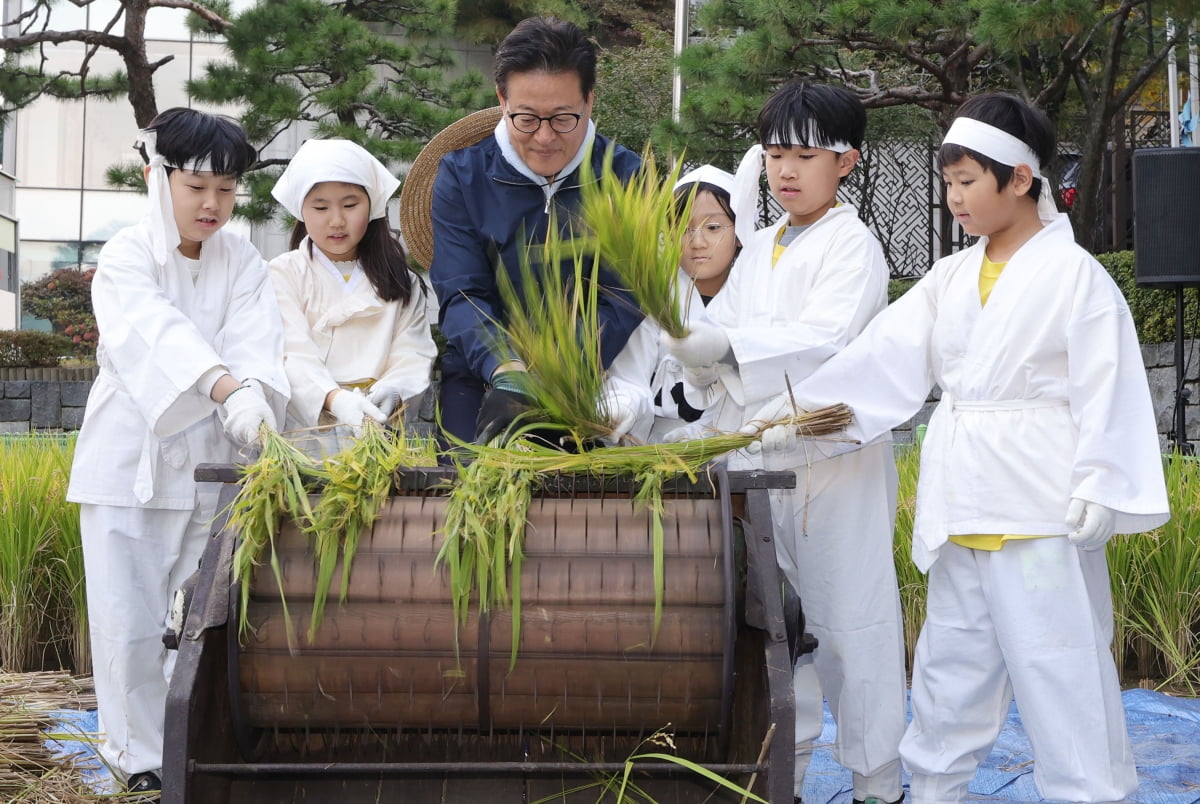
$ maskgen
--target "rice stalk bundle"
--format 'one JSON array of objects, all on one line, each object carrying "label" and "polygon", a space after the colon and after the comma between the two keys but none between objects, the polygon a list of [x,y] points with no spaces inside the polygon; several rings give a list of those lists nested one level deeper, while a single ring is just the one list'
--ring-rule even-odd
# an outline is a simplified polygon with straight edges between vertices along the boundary
[{"label": "rice stalk bundle", "polygon": [[523,562],[524,531],[536,472],[520,464],[520,460],[506,461],[506,455],[520,455],[527,449],[550,449],[520,440],[510,443],[510,448],[481,447],[490,459],[476,459],[464,465],[456,455],[458,478],[447,502],[443,528],[444,538],[434,565],[446,564],[449,573],[452,604],[456,625],[466,624],[472,595],[476,595],[481,616],[512,601],[513,621],[510,671],[515,662],[520,630],[520,575]]},{"label": "rice stalk bundle", "polygon": [[393,485],[394,472],[403,464],[412,465],[413,456],[422,454],[408,443],[402,431],[391,431],[367,419],[360,434],[346,449],[324,459],[325,484],[305,529],[311,536],[318,573],[307,640],[312,643],[324,614],[326,602],[339,554],[342,562],[340,600],[345,603],[351,568],[363,532],[370,529],[378,517]]},{"label": "rice stalk bundle", "polygon": [[612,171],[612,150],[606,155],[599,177],[591,176],[591,161],[584,160],[581,191],[580,216],[588,229],[590,242],[603,264],[618,275],[646,315],[672,337],[680,338],[688,334],[678,288],[680,259],[682,254],[684,229],[689,222],[691,198],[682,213],[678,211],[673,189],[679,175],[681,160],[665,177],[660,175],[652,151],[646,148],[640,172],[625,182]]},{"label": "rice stalk bundle", "polygon": [[262,450],[258,459],[242,468],[241,487],[229,510],[229,526],[236,528],[240,540],[233,557],[233,581],[240,584],[240,634],[244,635],[248,625],[246,618],[253,570],[261,564],[264,553],[269,552],[269,562],[279,588],[289,648],[295,649],[294,628],[283,592],[282,574],[275,547],[282,516],[290,516],[301,530],[313,519],[313,511],[309,500],[307,484],[321,476],[322,471],[316,462],[271,428],[264,426],[260,431]]},{"label": "rice stalk bundle", "polygon": [[64,506],[67,470],[61,459],[61,448],[57,440],[34,436],[0,440],[0,463],[4,468],[0,481],[0,667],[15,671],[39,667],[43,657],[42,634],[62,595],[55,588],[54,546],[59,515]]},{"label": "rice stalk bundle", "polygon": [[515,665],[520,623],[520,576],[527,511],[535,484],[561,473],[635,479],[634,504],[650,512],[655,596],[654,637],[660,628],[665,574],[662,488],[666,478],[682,473],[693,481],[706,464],[727,452],[749,446],[767,427],[786,422],[808,436],[818,437],[840,431],[850,422],[850,409],[841,404],[763,424],[755,434],[732,433],[675,443],[601,447],[585,452],[567,452],[548,446],[540,440],[518,436],[505,446],[464,444],[456,458],[458,477],[450,493],[443,528],[443,540],[435,563],[448,566],[455,622],[465,624],[473,595],[482,613],[511,602],[513,627],[510,669]]},{"label": "rice stalk bundle", "polygon": [[92,792],[84,777],[84,770],[94,767],[76,756],[56,756],[46,743],[46,738],[79,740],[80,735],[47,733],[58,723],[57,710],[66,708],[81,709],[95,708],[95,698],[90,686],[90,679],[74,679],[64,673],[40,673],[0,674],[0,799],[9,802],[60,802],[66,804],[101,801],[101,797]]},{"label": "rice stalk bundle", "polygon": [[526,365],[523,391],[534,401],[532,419],[568,433],[578,444],[609,434],[601,404],[604,384],[604,369],[601,358],[597,262],[583,251],[581,242],[559,233],[558,224],[552,219],[546,241],[523,252],[520,270],[522,289],[515,289],[506,271],[497,274],[499,292],[507,313],[505,323],[496,325],[500,335],[493,347],[502,361],[517,358]]}]

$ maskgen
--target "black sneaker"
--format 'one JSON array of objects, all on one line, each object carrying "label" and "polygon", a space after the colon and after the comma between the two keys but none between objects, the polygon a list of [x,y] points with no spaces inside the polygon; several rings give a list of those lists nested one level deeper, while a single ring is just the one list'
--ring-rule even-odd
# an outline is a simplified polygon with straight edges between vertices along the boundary
[{"label": "black sneaker", "polygon": [[877,797],[869,797],[864,800],[854,799],[854,804],[903,804],[904,800],[904,796],[902,793],[901,797],[892,802],[886,802]]},{"label": "black sneaker", "polygon": [[146,792],[161,791],[162,787],[160,778],[155,772],[149,771],[134,774],[129,777],[126,782],[126,788],[128,792]]}]

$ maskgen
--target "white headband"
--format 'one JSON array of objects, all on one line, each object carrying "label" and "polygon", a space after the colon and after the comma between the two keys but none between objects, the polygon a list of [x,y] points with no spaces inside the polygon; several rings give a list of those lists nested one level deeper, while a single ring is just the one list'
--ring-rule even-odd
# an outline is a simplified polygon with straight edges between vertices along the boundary
[{"label": "white headband", "polygon": [[341,182],[362,187],[369,197],[371,206],[370,216],[372,220],[384,217],[388,201],[401,183],[381,162],[356,143],[342,139],[309,139],[301,145],[272,189],[272,194],[294,218],[301,220],[304,199],[315,185],[324,182]]},{"label": "white headband", "polygon": [[769,145],[775,145],[812,148],[830,150],[840,154],[855,148],[846,141],[836,140],[823,144],[819,144],[825,139],[812,118],[806,120],[803,137],[793,124],[786,137],[776,142],[765,143]]},{"label": "white headband", "polygon": [[733,175],[712,165],[704,164],[692,170],[678,179],[673,188],[673,192],[692,184],[706,183],[717,187],[732,195],[734,187],[734,179]]},{"label": "white headband", "polygon": [[973,118],[959,117],[954,120],[943,139],[943,145],[952,144],[967,148],[1006,166],[1013,167],[1023,164],[1029,167],[1034,178],[1041,180],[1041,191],[1037,200],[1039,217],[1044,221],[1051,221],[1058,213],[1050,183],[1043,175],[1039,159],[1033,150],[1026,142],[1003,130]]},{"label": "white headband", "polygon": [[[757,221],[757,211],[764,150],[762,144],[755,144],[748,149],[738,166],[734,180],[734,189],[731,193],[731,206],[735,216],[735,231],[741,243],[746,243],[755,230]],[[805,128],[805,136],[801,137],[793,124],[784,141],[771,143],[771,145],[814,148],[832,151],[839,154],[856,149],[849,142],[839,140],[823,144],[817,144],[822,140],[814,120],[808,119]]]},{"label": "white headband", "polygon": [[158,264],[165,266],[169,252],[179,246],[181,239],[175,219],[167,172],[167,167],[195,172],[212,172],[211,162],[207,157],[202,160],[193,159],[182,165],[170,164],[157,150],[157,131],[153,129],[139,130],[134,146],[143,146],[150,170],[147,180],[147,188],[150,205],[148,212],[150,225],[153,255]]}]

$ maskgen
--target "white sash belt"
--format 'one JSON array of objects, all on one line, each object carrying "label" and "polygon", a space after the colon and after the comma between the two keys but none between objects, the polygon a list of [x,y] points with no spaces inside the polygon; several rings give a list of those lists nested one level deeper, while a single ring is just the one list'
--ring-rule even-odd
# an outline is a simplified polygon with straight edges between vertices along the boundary
[{"label": "white sash belt", "polygon": [[961,412],[995,412],[1066,407],[1069,401],[1063,399],[965,400],[958,400],[948,393],[943,393],[942,400],[932,414],[922,448],[917,497],[919,502],[915,516],[913,542],[913,560],[919,571],[926,572],[936,559],[938,549],[948,541],[946,478],[955,431],[957,414]]}]

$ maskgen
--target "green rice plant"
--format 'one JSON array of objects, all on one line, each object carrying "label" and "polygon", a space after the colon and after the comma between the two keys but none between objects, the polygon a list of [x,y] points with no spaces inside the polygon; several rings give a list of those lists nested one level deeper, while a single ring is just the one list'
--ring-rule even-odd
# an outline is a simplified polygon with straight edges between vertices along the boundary
[{"label": "green rice plant", "polygon": [[[597,273],[598,263],[583,250],[581,242],[559,234],[556,222],[552,219],[546,241],[523,252],[520,268],[523,287],[518,292],[503,269],[497,275],[499,293],[505,305],[506,323],[497,326],[501,336],[493,347],[503,362],[517,357],[527,367],[522,390],[535,401],[533,419],[564,431],[579,444],[610,433],[602,403],[605,370],[601,358]],[[564,263],[570,263],[570,272],[560,269]],[[579,348],[564,348],[565,344],[574,344]]]},{"label": "green rice plant", "polygon": [[57,644],[61,646],[60,655],[80,674],[91,673],[91,659],[84,563],[78,504],[67,502],[65,496],[73,459],[76,437],[72,434],[55,440],[48,448],[58,481],[49,492],[48,502],[52,504],[52,531],[54,535],[51,544],[52,595],[53,607],[51,633]]},{"label": "green rice plant", "polygon": [[341,451],[324,459],[323,473],[327,480],[304,528],[311,538],[318,568],[308,638],[311,644],[323,618],[326,601],[339,554],[343,562],[339,601],[345,603],[353,561],[363,532],[371,528],[381,512],[391,490],[395,471],[402,465],[413,465],[411,450],[401,430],[387,429],[367,419],[360,435]]},{"label": "green rice plant", "polygon": [[41,636],[49,630],[50,616],[56,605],[54,557],[57,515],[64,507],[65,489],[68,475],[58,440],[39,437],[0,440],[0,466],[4,467],[0,480],[0,667],[14,671],[38,668],[45,654]]},{"label": "green rice plant", "polygon": [[692,199],[688,199],[685,210],[679,213],[673,191],[683,161],[678,161],[666,177],[660,176],[652,151],[647,147],[640,172],[626,182],[612,171],[612,150],[607,153],[599,177],[593,175],[590,161],[585,159],[582,168],[580,215],[589,232],[590,243],[603,263],[617,274],[646,314],[671,336],[681,338],[688,333],[677,287],[684,231],[689,220]]},{"label": "green rice plant", "polygon": [[[1113,579],[1114,611],[1124,623],[1126,640],[1131,635],[1150,644],[1159,656],[1163,677],[1159,686],[1177,685],[1195,696],[1200,688],[1200,638],[1197,633],[1200,622],[1200,461],[1177,453],[1166,458],[1165,471],[1172,516],[1170,521],[1153,532],[1132,537],[1117,537],[1109,546],[1109,558],[1120,564],[1120,579],[1109,564]],[[1130,596],[1117,603],[1117,594]]]},{"label": "green rice plant", "polygon": [[233,556],[233,582],[241,584],[239,634],[244,635],[248,626],[246,618],[253,570],[261,564],[263,554],[269,552],[269,562],[279,587],[289,649],[296,649],[294,627],[283,592],[282,574],[275,546],[282,516],[290,516],[302,530],[314,518],[307,486],[320,477],[321,471],[315,461],[269,427],[263,426],[260,431],[263,448],[257,460],[243,467],[239,492],[230,505],[229,526],[237,530],[240,539]]},{"label": "green rice plant", "polygon": [[[767,804],[766,800],[750,791],[756,776],[752,776],[748,787],[743,787],[699,764],[673,753],[644,750],[655,747],[676,750],[669,723],[666,728],[660,729],[641,741],[625,760],[621,774],[597,771],[592,774],[593,781],[582,783],[570,789],[565,789],[560,793],[535,800],[532,804],[547,804],[591,790],[596,791],[598,804],[612,795],[617,804],[655,804],[655,800],[631,779],[639,761],[654,761],[674,764],[714,783],[717,788],[723,788],[739,796],[742,804],[751,801]],[[584,757],[542,736],[542,741],[571,759],[582,763],[587,761]]]},{"label": "green rice plant", "polygon": [[920,446],[913,445],[896,447],[896,462],[899,480],[894,538],[894,552],[897,580],[899,588],[907,663],[911,671],[916,642],[925,618],[927,595],[927,577],[917,569],[912,560],[912,535],[915,516],[917,483],[920,459]]}]

